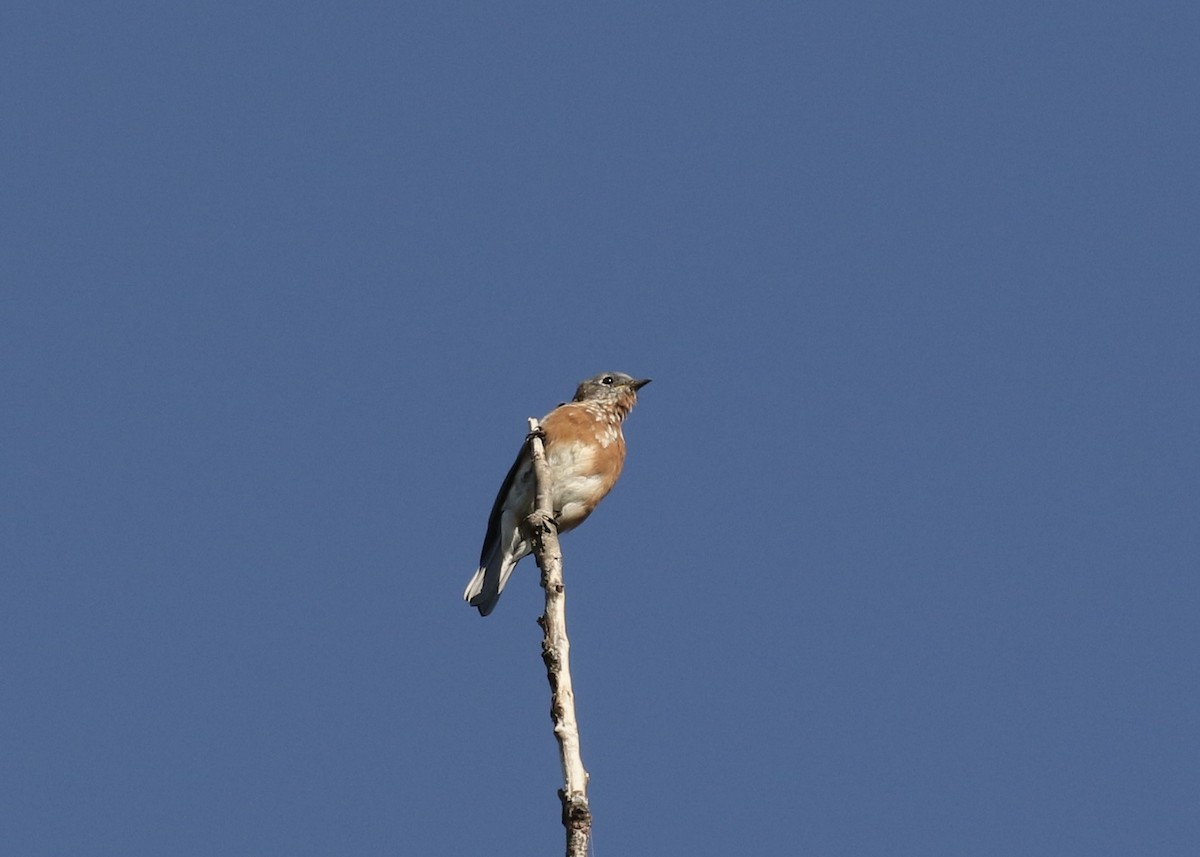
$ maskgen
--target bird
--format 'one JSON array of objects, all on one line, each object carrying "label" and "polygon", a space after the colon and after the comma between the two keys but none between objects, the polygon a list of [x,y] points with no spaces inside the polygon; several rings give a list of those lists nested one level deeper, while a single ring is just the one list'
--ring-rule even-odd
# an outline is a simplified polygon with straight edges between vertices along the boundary
[{"label": "bird", "polygon": [[[637,401],[637,392],[651,381],[616,372],[606,372],[581,381],[571,402],[562,403],[541,420],[545,457],[551,485],[549,493],[554,521],[560,534],[581,525],[614,486],[622,470],[627,449],[621,426]],[[504,480],[491,510],[478,568],[464,591],[463,598],[484,617],[492,612],[517,563],[533,551],[522,522],[534,512],[536,484],[528,443],[524,445]]]}]

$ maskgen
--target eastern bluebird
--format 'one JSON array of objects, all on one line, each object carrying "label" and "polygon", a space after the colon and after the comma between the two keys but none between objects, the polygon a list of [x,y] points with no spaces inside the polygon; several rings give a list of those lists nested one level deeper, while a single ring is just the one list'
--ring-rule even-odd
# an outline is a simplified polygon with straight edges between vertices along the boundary
[{"label": "eastern bluebird", "polygon": [[[636,403],[637,391],[651,379],[635,379],[625,373],[602,373],[580,383],[572,401],[558,406],[541,421],[546,461],[551,481],[550,495],[553,514],[559,532],[567,532],[582,523],[614,486],[621,472],[626,452],[622,429],[623,421]],[[482,549],[479,568],[466,587],[463,597],[485,617],[492,611],[516,564],[533,550],[523,530],[523,521],[535,510],[535,479],[527,443],[507,474],[494,503]]]}]

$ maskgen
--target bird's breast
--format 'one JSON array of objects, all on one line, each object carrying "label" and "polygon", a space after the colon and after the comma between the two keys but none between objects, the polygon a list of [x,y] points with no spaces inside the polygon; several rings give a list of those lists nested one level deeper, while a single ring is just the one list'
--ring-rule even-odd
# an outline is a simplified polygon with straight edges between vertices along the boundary
[{"label": "bird's breast", "polygon": [[579,525],[611,489],[620,475],[625,454],[624,441],[618,425],[609,435],[607,426],[598,421],[589,420],[590,425],[580,426],[584,431],[559,436],[546,446],[546,455],[552,483],[551,496],[561,532]]}]

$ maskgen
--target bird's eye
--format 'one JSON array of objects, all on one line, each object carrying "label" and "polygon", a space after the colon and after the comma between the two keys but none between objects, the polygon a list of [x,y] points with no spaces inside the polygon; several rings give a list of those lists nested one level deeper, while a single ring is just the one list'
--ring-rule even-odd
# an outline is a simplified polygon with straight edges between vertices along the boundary
[{"label": "bird's eye", "polygon": [[615,382],[613,376],[609,375],[605,376],[601,379],[601,383],[605,385],[611,385]]}]

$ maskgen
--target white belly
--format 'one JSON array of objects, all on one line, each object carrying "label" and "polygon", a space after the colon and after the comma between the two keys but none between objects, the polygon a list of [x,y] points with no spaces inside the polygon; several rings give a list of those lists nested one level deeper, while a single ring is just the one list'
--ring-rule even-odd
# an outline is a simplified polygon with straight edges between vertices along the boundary
[{"label": "white belly", "polygon": [[583,521],[592,508],[607,491],[605,475],[595,474],[594,457],[592,450],[584,443],[555,447],[547,456],[547,462],[554,477],[551,492],[552,503],[562,531],[569,530]]}]

